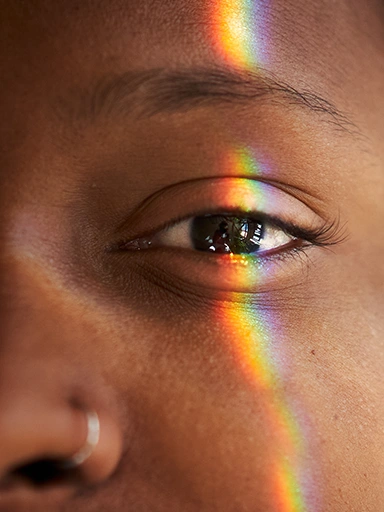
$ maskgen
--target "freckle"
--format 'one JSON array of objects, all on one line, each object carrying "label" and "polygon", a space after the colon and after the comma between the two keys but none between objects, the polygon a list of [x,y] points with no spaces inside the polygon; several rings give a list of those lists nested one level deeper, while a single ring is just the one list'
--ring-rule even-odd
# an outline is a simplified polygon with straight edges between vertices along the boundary
[{"label": "freckle", "polygon": [[315,349],[311,350],[311,354],[314,355],[315,355],[315,350],[313,350]]},{"label": "freckle", "polygon": [[335,414],[334,416],[334,420],[338,420],[339,417],[338,414]]}]

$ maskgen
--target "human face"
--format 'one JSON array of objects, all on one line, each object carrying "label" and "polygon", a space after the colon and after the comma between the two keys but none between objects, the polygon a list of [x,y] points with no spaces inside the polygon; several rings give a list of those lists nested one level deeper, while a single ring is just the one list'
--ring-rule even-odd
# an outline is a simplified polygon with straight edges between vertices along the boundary
[{"label": "human face", "polygon": [[[384,509],[384,342],[383,295],[384,141],[383,112],[384,47],[382,2],[354,0],[157,0],[90,2],[1,1],[0,94],[1,341],[0,364],[0,511],[269,512],[377,512]],[[69,459],[86,439],[85,410],[98,412],[101,437],[91,456],[78,469],[54,472],[51,461]],[[196,247],[207,232],[209,246]],[[224,221],[228,227],[224,237],[218,226]]]}]

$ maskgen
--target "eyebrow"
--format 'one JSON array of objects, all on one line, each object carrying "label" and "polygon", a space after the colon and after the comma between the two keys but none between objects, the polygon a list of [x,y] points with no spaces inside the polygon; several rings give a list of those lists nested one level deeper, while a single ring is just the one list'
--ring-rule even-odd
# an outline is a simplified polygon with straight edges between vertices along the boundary
[{"label": "eyebrow", "polygon": [[184,112],[201,107],[210,107],[230,105],[241,105],[248,106],[258,101],[264,101],[270,104],[283,104],[287,106],[299,106],[316,114],[337,128],[349,132],[358,132],[356,125],[350,120],[347,114],[336,108],[334,104],[309,89],[299,90],[266,71],[241,71],[218,67],[212,68],[200,68],[174,70],[156,69],[126,73],[104,77],[87,90],[73,90],[68,98],[61,97],[58,105],[60,117],[70,118],[74,122],[95,122],[98,118],[126,116],[151,117],[163,113]]}]

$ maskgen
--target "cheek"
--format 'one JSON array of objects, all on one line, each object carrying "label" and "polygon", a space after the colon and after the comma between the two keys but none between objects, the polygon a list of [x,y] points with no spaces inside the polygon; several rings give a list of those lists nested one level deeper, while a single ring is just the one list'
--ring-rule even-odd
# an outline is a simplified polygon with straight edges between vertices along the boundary
[{"label": "cheek", "polygon": [[120,393],[120,401],[134,432],[128,442],[125,470],[130,486],[130,498],[144,486],[143,494],[138,493],[137,500],[146,495],[171,507],[172,501],[213,503],[223,511],[228,509],[228,502],[253,511],[256,503],[260,510],[275,512],[303,510],[342,510],[347,499],[349,509],[356,507],[363,494],[368,507],[384,499],[381,483],[384,476],[382,457],[384,442],[377,426],[384,422],[384,409],[380,401],[382,382],[372,359],[373,354],[359,352],[360,342],[366,331],[354,321],[352,313],[337,311],[325,301],[323,291],[315,284],[317,300],[310,300],[311,289],[308,283],[305,297],[281,296],[277,302],[265,304],[263,308],[227,301],[198,307],[194,305],[176,310],[163,304],[143,314],[125,307],[95,314],[93,326],[99,333],[99,361],[109,383]]},{"label": "cheek", "polygon": [[[229,501],[241,507],[254,507],[256,502],[260,510],[279,512],[300,503],[304,506],[307,489],[301,479],[301,472],[305,472],[309,465],[296,412],[290,401],[290,390],[285,390],[286,378],[278,373],[276,358],[268,352],[275,341],[252,322],[249,311],[243,311],[239,317],[234,315],[233,308],[223,305],[217,308],[206,307],[204,315],[199,315],[192,307],[189,313],[176,318],[145,320],[146,328],[138,322],[135,337],[136,352],[126,359],[129,383],[124,391],[124,400],[129,402],[130,412],[136,425],[136,437],[129,454],[130,477],[135,482],[145,480],[150,495],[156,486],[161,485],[171,497],[181,493],[187,501],[199,500],[204,503],[214,503],[221,510],[227,510]],[[144,354],[141,349],[144,344],[151,348]]]},{"label": "cheek", "polygon": [[384,420],[384,408],[382,398],[384,383],[382,372],[383,359],[382,342],[373,335],[372,325],[364,316],[358,317],[356,313],[360,308],[352,294],[342,300],[338,293],[338,283],[334,283],[334,289],[324,289],[319,281],[316,285],[316,294],[309,300],[312,290],[308,284],[309,297],[292,301],[292,311],[281,311],[281,343],[288,348],[289,371],[285,373],[285,393],[288,400],[296,405],[302,430],[305,434],[305,450],[311,462],[313,492],[318,495],[322,510],[375,510],[384,498],[383,480],[384,474],[384,440],[381,427]]}]

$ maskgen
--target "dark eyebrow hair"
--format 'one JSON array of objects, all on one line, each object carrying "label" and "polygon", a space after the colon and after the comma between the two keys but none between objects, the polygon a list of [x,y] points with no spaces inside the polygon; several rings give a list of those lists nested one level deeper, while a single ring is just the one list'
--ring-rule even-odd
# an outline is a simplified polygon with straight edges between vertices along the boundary
[{"label": "dark eyebrow hair", "polygon": [[257,72],[231,69],[221,67],[209,68],[200,67],[177,70],[154,69],[146,71],[132,72],[102,78],[89,90],[72,91],[70,98],[60,98],[59,106],[60,118],[64,114],[75,122],[87,121],[94,122],[98,117],[129,115],[140,117],[149,117],[166,112],[170,113],[184,111],[204,106],[248,105],[256,100],[264,100],[270,103],[300,106],[319,115],[337,128],[351,132],[358,132],[357,128],[347,115],[338,109],[329,101],[310,90],[299,90],[267,72],[261,70]]}]

